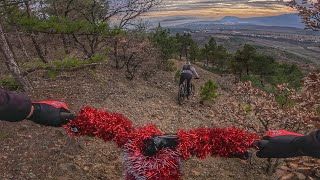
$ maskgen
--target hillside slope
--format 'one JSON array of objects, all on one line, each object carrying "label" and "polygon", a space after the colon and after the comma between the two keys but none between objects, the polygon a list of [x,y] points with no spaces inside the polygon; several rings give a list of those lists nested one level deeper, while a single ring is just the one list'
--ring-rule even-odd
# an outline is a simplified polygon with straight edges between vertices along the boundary
[{"label": "hillside slope", "polygon": [[[39,77],[45,76],[40,72],[32,76],[32,80],[37,87],[30,95],[35,99],[52,99],[65,101],[75,113],[82,107],[87,105],[120,113],[132,120],[137,127],[151,123],[157,125],[164,133],[173,133],[180,129],[188,129],[202,127],[220,127],[225,125],[216,118],[214,112],[214,107],[219,105],[228,94],[220,89],[221,96],[213,106],[199,104],[199,94],[181,107],[176,102],[177,84],[174,80],[174,73],[159,72],[147,82],[140,77],[133,81],[129,81],[117,71],[107,66],[91,70],[83,70],[75,72],[61,74],[55,81]],[[65,133],[64,129],[60,128],[42,127],[27,121],[15,123],[9,123],[0,121],[0,179],[111,179],[122,179],[122,166],[121,151],[112,143],[106,143],[99,139],[90,137],[82,137],[78,139],[74,139]],[[260,167],[250,165],[248,162],[237,159],[209,158],[204,160],[190,159],[184,163],[184,180],[225,179],[269,179],[262,172]],[[220,77],[198,67],[197,69],[202,79],[194,81],[197,91],[204,82],[210,79],[218,81]]]}]

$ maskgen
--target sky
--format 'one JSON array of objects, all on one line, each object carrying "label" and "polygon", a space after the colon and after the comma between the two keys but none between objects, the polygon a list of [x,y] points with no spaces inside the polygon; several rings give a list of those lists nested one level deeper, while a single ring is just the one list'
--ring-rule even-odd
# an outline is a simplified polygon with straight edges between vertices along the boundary
[{"label": "sky", "polygon": [[227,16],[249,17],[266,16],[271,16],[291,13],[295,13],[296,11],[286,5],[287,0],[164,0],[164,4],[148,14],[149,17],[162,17],[185,16],[189,16],[201,18],[209,18],[218,19]]}]

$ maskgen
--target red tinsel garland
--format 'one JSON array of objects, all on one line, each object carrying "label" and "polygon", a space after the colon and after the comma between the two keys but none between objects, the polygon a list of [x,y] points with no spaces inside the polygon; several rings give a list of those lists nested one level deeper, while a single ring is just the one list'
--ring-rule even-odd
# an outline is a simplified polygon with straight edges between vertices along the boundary
[{"label": "red tinsel garland", "polygon": [[[142,151],[144,147],[144,140],[149,139],[156,135],[164,135],[153,125],[151,125],[136,129],[132,126],[132,122],[120,114],[99,110],[89,107],[82,108],[79,114],[75,119],[65,126],[66,130],[71,134],[75,136],[88,135],[93,135],[99,137],[105,141],[109,141],[113,140],[119,147],[124,149],[125,159],[125,174],[127,180],[150,179],[161,179],[176,180],[181,178],[181,166],[182,162],[181,158],[186,159],[193,155],[199,158],[204,158],[210,155],[217,156],[230,157],[235,156],[240,157],[245,155],[255,139],[259,138],[258,136],[237,128],[215,128],[199,129],[188,131],[180,130],[178,133],[179,144],[176,150],[164,149],[160,150],[156,155],[152,157],[144,156]],[[73,132],[71,128],[77,128],[78,133]]]},{"label": "red tinsel garland", "polygon": [[150,157],[146,156],[142,153],[142,149],[144,145],[143,140],[152,138],[153,135],[163,135],[154,125],[150,125],[140,128],[139,128],[132,132],[130,140],[123,146],[124,156],[124,165],[126,180],[154,179],[158,179],[175,180],[180,179],[181,175],[180,170],[181,161],[180,154],[177,152],[169,149],[165,149],[161,150],[154,156]]},{"label": "red tinsel garland", "polygon": [[192,130],[188,132],[181,130],[178,132],[179,144],[177,149],[182,155],[183,159],[187,159],[189,157],[193,155],[201,159],[205,158],[209,155],[215,156],[230,157],[234,156],[237,157],[242,157],[246,155],[254,140],[259,138],[259,136],[252,134],[240,129],[236,128],[210,128],[205,129],[200,129]]},{"label": "red tinsel garland", "polygon": [[124,153],[124,168],[126,179],[127,180],[154,179],[164,180],[162,179],[171,180],[177,180],[181,178],[181,172],[182,160],[181,156],[177,151],[169,149],[163,149],[159,151],[156,155],[152,156],[145,156],[134,142],[129,142],[123,147]]},{"label": "red tinsel garland", "polygon": [[[92,135],[99,137],[105,141],[109,141],[113,140],[121,148],[130,138],[130,136],[133,136],[134,130],[131,121],[125,118],[123,115],[106,111],[99,110],[89,107],[85,107],[80,110],[79,114],[75,119],[65,126],[65,129],[71,134],[75,136]],[[76,127],[79,132],[75,133],[71,130],[71,127]]]}]

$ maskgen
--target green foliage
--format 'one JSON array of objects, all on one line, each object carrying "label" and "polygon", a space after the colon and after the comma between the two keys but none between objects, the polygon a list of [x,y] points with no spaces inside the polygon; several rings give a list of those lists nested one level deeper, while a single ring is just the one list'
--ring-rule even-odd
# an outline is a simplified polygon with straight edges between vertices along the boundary
[{"label": "green foliage", "polygon": [[202,68],[207,70],[216,74],[222,74],[227,72],[223,69],[219,67],[215,66],[212,67],[210,66],[201,65]]},{"label": "green foliage", "polygon": [[230,61],[230,56],[231,56],[227,51],[227,50],[224,46],[220,45],[218,45],[215,51],[216,64],[218,68],[224,71],[227,67],[229,59]]},{"label": "green foliage", "polygon": [[209,52],[210,52],[207,44],[205,44],[204,48],[201,48],[200,50],[200,54],[199,58],[207,64],[208,67],[209,59]]},{"label": "green foliage", "polygon": [[73,68],[88,64],[97,63],[105,61],[106,57],[105,55],[101,54],[95,54],[95,55],[89,58],[90,59],[83,60],[78,58],[68,57],[65,58],[61,60],[56,60],[51,62],[47,65],[49,69],[53,69],[60,70]]},{"label": "green foliage", "polygon": [[63,58],[65,59],[60,60],[56,60],[49,62],[51,63],[46,64],[39,60],[38,59],[34,59],[33,61],[22,64],[23,69],[52,69],[59,70],[71,68],[78,67],[82,65],[88,64],[105,62],[107,58],[108,57],[104,54],[102,53],[98,53],[85,60],[79,59],[80,58],[68,57]]},{"label": "green foliage", "polygon": [[179,69],[177,70],[176,70],[174,78],[175,82],[179,82],[180,80],[180,74],[181,74]]},{"label": "green foliage", "polygon": [[49,65],[42,62],[44,61],[39,60],[41,59],[36,58],[29,62],[27,62],[21,65],[22,68],[25,69],[34,69],[32,68],[39,69],[43,69],[47,67]]},{"label": "green foliage", "polygon": [[49,70],[48,70],[47,74],[49,77],[49,78],[53,80],[56,79],[57,75],[58,77],[59,72],[55,69],[51,69]]},{"label": "green foliage", "polygon": [[259,76],[255,75],[245,75],[242,80],[245,81],[251,81],[254,86],[259,88],[263,88],[264,87],[263,78],[262,80]]},{"label": "green foliage", "polygon": [[303,75],[301,71],[294,65],[280,64],[278,62],[274,62],[264,66],[264,70],[262,65],[257,65],[261,67],[261,71],[256,70],[251,74],[248,76],[243,76],[242,80],[245,81],[251,81],[255,87],[257,87],[266,91],[269,92],[273,93],[276,85],[285,83],[289,84],[290,89],[291,88],[298,89],[301,87],[301,83],[300,83],[303,77]]},{"label": "green foliage", "polygon": [[17,90],[18,90],[20,86],[19,85],[15,79],[11,76],[6,76],[0,79],[0,86],[4,88],[12,91]]},{"label": "green foliage", "polygon": [[178,32],[175,37],[176,41],[176,48],[177,52],[180,56],[180,57],[184,56],[189,60],[193,61],[194,62],[197,57],[196,58],[197,50],[197,44],[194,42],[190,33],[185,33],[182,35],[181,36]]},{"label": "green foliage", "polygon": [[[114,33],[119,29],[112,30],[106,22],[102,21],[97,21],[93,23],[92,21],[86,18],[79,18],[81,17],[73,18],[69,18],[62,16],[58,16],[51,14],[48,18],[44,19],[34,15],[28,15],[26,11],[22,9],[17,6],[10,6],[6,8],[7,21],[12,24],[21,28],[27,31],[32,31],[41,32],[70,34],[73,33],[98,33],[101,35],[106,35]],[[87,6],[91,6],[88,3]],[[52,12],[47,12],[50,13]]]},{"label": "green foliage", "polygon": [[[288,83],[290,88],[299,89],[301,86],[301,81],[303,77],[303,74],[297,66],[289,64],[284,64],[277,62],[274,56],[258,53],[253,45],[245,44],[242,49],[237,50],[234,56],[231,54],[226,54],[222,47],[220,49],[220,56],[218,51],[216,50],[215,57],[217,62],[216,64],[216,68],[210,68],[210,71],[219,72],[217,69],[222,69],[221,73],[225,70],[230,71],[239,77],[240,80],[245,81],[251,81],[257,87],[269,92],[275,92],[275,86],[278,84]],[[227,58],[221,58],[225,61],[219,62],[219,57],[225,57]],[[216,49],[219,49],[219,45],[218,47]],[[204,54],[205,52],[201,52]]]},{"label": "green foliage", "polygon": [[270,83],[274,85],[286,83],[288,83],[290,88],[299,89],[301,86],[301,81],[303,77],[303,74],[297,66],[295,65],[275,63],[274,70],[275,71],[274,75],[270,78],[269,79]]},{"label": "green foliage", "polygon": [[250,114],[252,111],[252,106],[249,104],[245,104],[243,107],[243,109],[245,113],[246,114]]},{"label": "green foliage", "polygon": [[216,51],[217,45],[216,40],[212,37],[211,37],[208,43],[203,46],[205,47],[200,50],[201,54],[200,58],[205,61],[206,65],[209,66],[209,62],[210,63],[214,65],[216,62],[215,63],[216,57]]},{"label": "green foliage", "polygon": [[160,25],[154,30],[156,31],[152,32],[150,37],[151,41],[155,44],[155,46],[159,48],[162,54],[162,58],[163,60],[167,60],[173,57],[173,55],[176,51],[177,45],[176,39],[174,37],[170,36],[170,31],[167,29],[163,29]]},{"label": "green foliage", "polygon": [[210,65],[211,65],[214,71],[221,73],[226,71],[230,64],[232,55],[228,53],[227,49],[223,46],[222,45],[218,45],[216,41],[213,37],[211,37],[208,43],[204,45],[204,46],[201,50],[200,48],[201,55],[200,53],[199,58],[203,60],[205,62],[206,66],[210,67]]},{"label": "green foliage", "polygon": [[196,61],[199,57],[199,52],[200,54],[199,48],[197,43],[193,42],[190,46],[190,58],[189,56],[190,61],[195,62],[196,62]]},{"label": "green foliage", "polygon": [[200,97],[201,95],[201,103],[203,103],[205,101],[210,101],[216,99],[218,97],[218,93],[215,91],[218,89],[218,85],[214,82],[212,80],[208,80],[201,88]]},{"label": "green foliage", "polygon": [[59,71],[66,69],[68,69],[78,67],[83,64],[85,64],[87,63],[83,60],[76,58],[70,58],[68,57],[61,60],[52,61],[48,66],[48,71],[47,73],[50,79],[57,79],[55,78],[59,75]]},{"label": "green foliage", "polygon": [[316,112],[319,116],[320,114],[320,106],[316,107]]},{"label": "green foliage", "polygon": [[243,72],[245,71],[248,76],[249,74],[249,70],[250,62],[256,55],[256,48],[249,44],[245,44],[243,48],[243,49],[237,51],[235,55],[235,62],[236,60],[235,66],[237,66],[235,69],[237,70],[239,74],[239,78],[241,79],[242,73]]},{"label": "green foliage", "polygon": [[[251,73],[251,74],[243,76],[241,80],[246,81],[251,81],[255,86],[267,91],[274,91],[274,87],[279,84],[288,83],[290,88],[299,89],[301,86],[301,81],[303,77],[303,73],[300,70],[296,65],[284,64],[278,63],[272,56],[256,53],[250,60],[248,65],[248,69]],[[237,68],[233,71],[237,72],[241,72],[241,67],[238,66],[244,66],[238,61],[234,61],[235,65],[231,68]],[[273,86],[270,89],[270,85]]]},{"label": "green foliage", "polygon": [[296,102],[288,97],[289,96],[283,95],[278,95],[277,97],[276,95],[276,100],[279,105],[283,108],[290,108],[294,107],[295,103]]},{"label": "green foliage", "polygon": [[216,40],[212,37],[211,37],[208,43],[208,47],[210,50],[214,50],[216,48],[217,44]]},{"label": "green foliage", "polygon": [[102,53],[97,53],[95,54],[89,58],[86,62],[89,63],[100,63],[106,61],[107,61],[107,57],[106,54]]},{"label": "green foliage", "polygon": [[262,78],[263,78],[267,76],[271,76],[270,75],[274,74],[275,59],[272,57],[267,55],[261,54],[256,54],[251,60],[249,63],[250,63],[250,68],[253,74],[257,74],[258,75]]},{"label": "green foliage", "polygon": [[105,54],[98,54],[100,53],[96,54],[90,58],[85,60],[79,59],[77,58],[67,57],[61,60],[56,60],[49,62],[51,63],[46,64],[39,60],[35,60],[31,62],[26,63],[22,65],[23,69],[29,70],[36,69],[44,69],[48,70],[46,74],[50,77],[48,78],[54,79],[58,76],[59,72],[68,69],[80,67],[82,65],[90,64],[95,63],[101,63],[107,60],[105,59],[107,58]]},{"label": "green foliage", "polygon": [[71,68],[78,67],[83,64],[85,64],[85,61],[81,60],[77,58],[71,58],[67,57],[67,58],[62,59],[64,60],[59,60],[51,62],[53,69],[66,69]]},{"label": "green foliage", "polygon": [[295,106],[296,102],[296,101],[290,98],[290,91],[289,91],[285,89],[280,91],[278,90],[274,90],[276,91],[271,93],[275,94],[275,99],[278,104],[283,108],[291,108]]},{"label": "green foliage", "polygon": [[[228,53],[226,49],[222,46],[217,44],[215,40],[212,37],[207,45],[206,43],[204,47],[200,51],[200,57],[208,65],[203,67],[211,72],[218,73],[225,73],[226,71],[230,71],[235,74],[238,75],[240,80],[245,81],[251,81],[255,86],[260,88],[268,92],[274,92],[276,88],[274,87],[278,84],[288,83],[291,88],[297,89],[301,87],[301,81],[303,77],[303,74],[296,65],[284,64],[277,62],[273,56],[257,53],[255,47],[251,45],[246,44],[233,55]],[[208,63],[212,63],[210,67]]]},{"label": "green foliage", "polygon": [[165,66],[166,64],[165,70],[168,71],[173,72],[177,70],[177,67],[174,61],[170,60],[167,60]]}]

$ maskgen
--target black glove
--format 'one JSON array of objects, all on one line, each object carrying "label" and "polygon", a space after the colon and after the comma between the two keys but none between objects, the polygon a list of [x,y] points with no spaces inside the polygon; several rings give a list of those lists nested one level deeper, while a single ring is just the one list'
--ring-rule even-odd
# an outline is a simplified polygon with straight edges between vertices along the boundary
[{"label": "black glove", "polygon": [[320,158],[320,131],[317,131],[305,136],[304,135],[286,131],[284,130],[272,130],[267,132],[265,136],[256,144],[259,150],[256,154],[258,158],[285,158],[301,156],[310,156]]},{"label": "black glove", "polygon": [[145,145],[144,152],[145,155],[149,156],[153,156],[159,151],[164,148],[175,149],[178,145],[178,137],[175,135],[165,135],[161,136],[155,136],[151,139],[148,139],[144,141]]},{"label": "black glove", "polygon": [[53,126],[58,127],[63,125],[64,124],[68,123],[68,121],[74,119],[75,117],[69,110],[65,103],[56,101],[41,101],[43,102],[32,103],[34,110],[32,116],[27,119],[31,120],[36,123],[49,126]]}]

